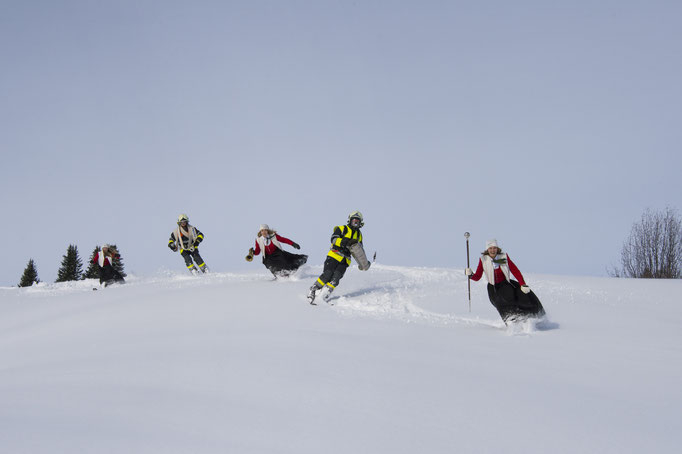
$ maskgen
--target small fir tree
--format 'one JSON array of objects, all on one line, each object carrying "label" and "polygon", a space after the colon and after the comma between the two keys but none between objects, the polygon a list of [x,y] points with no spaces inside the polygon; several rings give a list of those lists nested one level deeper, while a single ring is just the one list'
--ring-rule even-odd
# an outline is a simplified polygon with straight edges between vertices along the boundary
[{"label": "small fir tree", "polygon": [[122,257],[118,251],[117,245],[113,244],[110,246],[118,252],[114,258],[113,263],[112,265],[115,270],[119,272],[121,276],[125,278],[127,275],[124,271],[124,267]]},{"label": "small fir tree", "polygon": [[93,251],[91,255],[90,259],[88,263],[88,267],[83,275],[83,279],[95,279],[99,278],[98,267],[99,266],[95,263],[95,259],[100,249],[100,246],[96,246]]},{"label": "small fir tree", "polygon": [[24,271],[19,284],[17,285],[20,287],[26,287],[31,286],[35,283],[39,283],[40,281],[38,277],[37,269],[36,268],[33,259],[30,259]]},{"label": "small fir tree", "polygon": [[73,245],[69,245],[66,255],[63,256],[61,267],[58,271],[58,276],[56,282],[62,282],[80,280],[82,275],[82,262],[79,256],[77,246]]}]

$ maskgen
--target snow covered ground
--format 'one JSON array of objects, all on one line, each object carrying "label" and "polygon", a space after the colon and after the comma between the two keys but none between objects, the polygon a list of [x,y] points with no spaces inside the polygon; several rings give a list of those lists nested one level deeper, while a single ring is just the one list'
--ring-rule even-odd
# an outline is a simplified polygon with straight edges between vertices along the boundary
[{"label": "snow covered ground", "polygon": [[130,277],[128,284],[92,292],[93,281],[0,289],[0,452],[5,453],[455,453],[659,453],[676,452],[682,442],[682,280],[664,281],[534,275],[525,276],[548,312],[549,319],[536,326],[505,328],[487,298],[484,282],[472,283],[472,309],[469,313],[466,281],[462,270],[376,266],[364,273],[352,267],[338,288],[334,306],[309,306],[304,295],[322,267],[307,267],[291,279],[273,281],[263,268],[251,273],[218,273],[198,278],[166,271],[152,277]]}]

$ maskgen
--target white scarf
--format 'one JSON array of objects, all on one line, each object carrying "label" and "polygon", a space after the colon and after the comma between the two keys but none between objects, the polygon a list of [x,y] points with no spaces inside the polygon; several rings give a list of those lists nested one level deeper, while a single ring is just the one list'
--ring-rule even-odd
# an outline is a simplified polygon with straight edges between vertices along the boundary
[{"label": "white scarf", "polygon": [[[179,250],[189,250],[190,252],[194,251],[194,243],[197,239],[196,230],[194,227],[188,224],[186,230],[179,225],[174,233],[176,242]],[[185,236],[188,240],[188,246],[186,247],[183,246],[182,236]]]},{"label": "white scarf", "polygon": [[[104,261],[107,257],[106,258],[104,254],[101,249],[98,255],[98,264],[100,267],[104,267]],[[111,265],[111,260],[109,260],[109,261]]]},{"label": "white scarf", "polygon": [[279,249],[282,249],[281,243],[277,240],[275,232],[272,235],[267,237],[259,236],[257,237],[257,241],[264,258],[266,253],[264,248],[272,243]]},{"label": "white scarf", "polygon": [[98,254],[98,264],[100,267],[104,267],[104,260],[108,259],[109,263],[109,264],[113,266],[113,256],[105,255],[101,249],[100,250]]},{"label": "white scarf", "polygon": [[498,260],[504,259],[505,263],[495,263],[491,257],[487,254],[483,255],[481,259],[484,271],[489,283],[495,285],[495,269],[501,268],[505,277],[508,282],[510,281],[510,272],[508,264],[508,258],[506,253],[496,255],[495,259]]}]

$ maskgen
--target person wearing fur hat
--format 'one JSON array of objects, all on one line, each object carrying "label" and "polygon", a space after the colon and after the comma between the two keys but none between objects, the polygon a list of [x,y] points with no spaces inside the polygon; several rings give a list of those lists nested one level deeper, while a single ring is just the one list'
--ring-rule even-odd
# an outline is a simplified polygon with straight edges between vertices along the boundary
[{"label": "person wearing fur hat", "polygon": [[122,275],[113,266],[114,261],[118,259],[119,255],[115,247],[105,243],[93,258],[93,261],[97,266],[100,284],[103,284],[105,287],[114,283],[124,283],[125,281]]},{"label": "person wearing fur hat", "polygon": [[298,250],[300,246],[291,240],[280,235],[266,224],[261,224],[255,242],[255,246],[250,248],[246,260],[251,262],[255,255],[263,254],[263,263],[266,267],[276,278],[290,275],[307,262],[308,255],[293,254],[282,249],[282,243],[287,244]]},{"label": "person wearing fur hat", "polygon": [[197,267],[204,273],[208,272],[208,268],[199,253],[198,247],[204,238],[203,233],[195,227],[189,224],[189,217],[185,214],[180,214],[177,222],[178,228],[172,232],[167,246],[174,252],[179,250],[183,258],[188,269],[192,274],[197,275]]},{"label": "person wearing fur hat", "polygon": [[[497,240],[493,239],[486,242],[486,250],[481,253],[477,269],[475,273],[468,267],[464,273],[474,281],[479,281],[484,273],[488,281],[487,289],[490,301],[497,310],[505,323],[528,318],[544,316],[545,312],[539,300],[526,283],[520,271],[511,259],[498,245]],[[512,274],[518,281],[511,279]]]}]

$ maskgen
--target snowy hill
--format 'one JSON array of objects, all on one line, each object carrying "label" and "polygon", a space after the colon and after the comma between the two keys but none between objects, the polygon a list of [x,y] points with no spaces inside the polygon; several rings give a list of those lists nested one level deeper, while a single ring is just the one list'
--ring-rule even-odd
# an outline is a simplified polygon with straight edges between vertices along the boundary
[{"label": "snowy hill", "polygon": [[488,301],[484,283],[472,283],[472,311],[468,311],[467,286],[462,270],[375,266],[368,273],[351,268],[339,287],[333,305],[308,306],[304,295],[322,267],[307,267],[292,279],[273,281],[265,270],[248,273],[218,273],[198,278],[168,272],[154,277],[130,277],[127,285],[92,291],[93,281],[0,289],[0,451],[4,453],[449,453],[457,452],[554,453],[597,453],[674,452],[682,441],[682,424],[679,417],[682,400],[682,282],[532,275],[525,276],[548,311],[549,319],[538,326],[505,327]]}]

